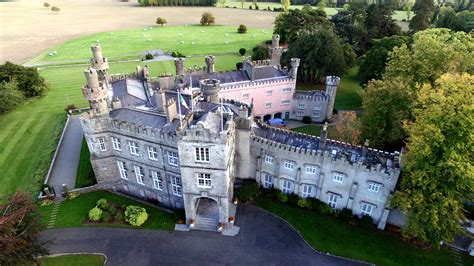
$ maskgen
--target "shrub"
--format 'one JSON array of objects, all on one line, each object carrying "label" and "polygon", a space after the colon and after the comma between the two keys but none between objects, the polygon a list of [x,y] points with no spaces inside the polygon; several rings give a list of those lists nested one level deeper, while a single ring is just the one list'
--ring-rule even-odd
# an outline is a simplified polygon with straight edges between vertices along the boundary
[{"label": "shrub", "polygon": [[241,187],[237,189],[236,188],[235,194],[238,199],[242,202],[246,202],[258,196],[259,190],[258,184],[256,182],[248,181]]},{"label": "shrub", "polygon": [[245,48],[241,48],[240,47],[239,52],[241,55],[242,56],[244,56],[246,53],[246,49]]},{"label": "shrub", "polygon": [[209,12],[204,12],[202,15],[200,22],[202,26],[207,26],[211,25],[215,23],[215,18],[213,14]]},{"label": "shrub", "polygon": [[130,225],[135,226],[140,226],[144,223],[145,223],[148,218],[148,215],[145,208],[137,206],[131,205],[127,207],[125,211],[125,219]]},{"label": "shrub", "polygon": [[113,216],[115,216],[117,212],[117,210],[115,206],[114,205],[110,205],[108,209],[108,212]]},{"label": "shrub", "polygon": [[370,229],[373,228],[373,221],[372,217],[368,215],[363,215],[359,221],[360,228],[361,227],[366,229]]},{"label": "shrub", "polygon": [[252,9],[252,6],[250,4],[249,9]]},{"label": "shrub", "polygon": [[311,116],[304,116],[302,120],[302,122],[306,124],[310,124],[312,121],[312,120]]},{"label": "shrub", "polygon": [[325,205],[325,203],[316,198],[308,198],[305,200],[309,201],[309,205],[310,204],[312,209],[316,210],[320,210],[319,209],[321,205]]},{"label": "shrub", "polygon": [[105,198],[102,198],[98,200],[96,204],[98,207],[104,210],[107,210],[109,208],[109,204]]},{"label": "shrub", "polygon": [[351,210],[347,208],[343,208],[340,212],[337,213],[337,217],[341,220],[345,222],[349,222],[352,218],[353,217],[352,210]]},{"label": "shrub", "polygon": [[158,17],[156,21],[156,24],[160,25],[161,26],[162,26],[167,23],[167,20],[165,18],[159,17]]},{"label": "shrub", "polygon": [[77,107],[73,104],[70,104],[66,106],[64,110],[67,112],[69,112],[71,110],[77,109],[75,108]]},{"label": "shrub", "polygon": [[241,24],[240,24],[237,30],[237,32],[243,34],[247,32],[247,27],[245,25]]},{"label": "shrub", "polygon": [[243,67],[243,63],[241,62],[237,62],[236,65],[236,70],[241,70]]},{"label": "shrub", "polygon": [[100,208],[96,207],[95,207],[90,210],[88,216],[89,214],[89,219],[92,221],[99,221],[101,218],[103,212]]},{"label": "shrub", "polygon": [[288,195],[280,191],[278,194],[278,200],[281,202],[286,203],[288,200]]},{"label": "shrub", "polygon": [[333,213],[333,209],[328,205],[324,203],[320,205],[319,204],[318,211],[319,213],[324,214],[329,214]]},{"label": "shrub", "polygon": [[114,217],[110,214],[112,213],[107,212],[103,212],[101,217],[101,221],[105,223],[109,223],[112,219]]},{"label": "shrub", "polygon": [[72,192],[68,194],[66,198],[68,200],[72,200],[79,196],[79,194],[75,192]]},{"label": "shrub", "polygon": [[294,207],[298,207],[298,202],[300,198],[299,197],[297,194],[288,194],[288,199],[287,203],[291,206]]},{"label": "shrub", "polygon": [[268,59],[268,49],[266,46],[262,45],[258,45],[252,49],[252,60],[263,60]]},{"label": "shrub", "polygon": [[146,60],[150,60],[154,58],[154,57],[151,53],[147,53],[145,57]]},{"label": "shrub", "polygon": [[173,51],[171,54],[172,57],[181,58],[186,58],[186,56],[178,51]]},{"label": "shrub", "polygon": [[301,208],[303,208],[311,210],[313,209],[312,206],[311,201],[310,201],[307,199],[299,199],[298,202],[298,206]]},{"label": "shrub", "polygon": [[49,8],[50,6],[51,5],[47,2],[44,2],[43,5],[45,8]]},{"label": "shrub", "polygon": [[122,223],[124,222],[124,216],[123,212],[117,212],[114,217],[117,222]]}]

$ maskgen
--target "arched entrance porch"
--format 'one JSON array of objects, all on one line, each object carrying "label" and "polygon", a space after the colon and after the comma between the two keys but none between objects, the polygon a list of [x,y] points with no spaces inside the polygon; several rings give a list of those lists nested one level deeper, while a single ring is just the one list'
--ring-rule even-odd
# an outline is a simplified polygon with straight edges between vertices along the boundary
[{"label": "arched entrance porch", "polygon": [[195,208],[196,212],[195,219],[195,227],[196,229],[212,231],[216,231],[217,226],[219,222],[219,206],[217,201],[211,198],[205,197],[200,197],[195,199]]}]

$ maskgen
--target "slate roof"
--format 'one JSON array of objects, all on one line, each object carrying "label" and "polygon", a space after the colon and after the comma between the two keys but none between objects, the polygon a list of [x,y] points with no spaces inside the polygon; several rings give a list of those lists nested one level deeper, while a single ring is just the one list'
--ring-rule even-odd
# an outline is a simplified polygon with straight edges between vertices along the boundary
[{"label": "slate roof", "polygon": [[109,114],[110,118],[122,121],[150,127],[155,128],[161,129],[166,132],[171,132],[175,131],[179,123],[175,122],[168,124],[166,116],[155,113],[139,110],[135,110],[123,108],[119,109],[112,110]]},{"label": "slate roof", "polygon": [[395,160],[395,154],[391,153],[386,153],[370,149],[367,153],[366,157],[362,157],[362,152],[363,148],[359,146],[355,146],[328,139],[323,148],[318,137],[306,135],[279,129],[257,123],[252,130],[252,134],[259,137],[294,147],[312,150],[322,150],[328,152],[335,158],[343,158],[351,162],[356,162],[360,161],[367,165],[375,166],[375,165],[380,164],[384,167],[392,167],[399,168],[398,160]]},{"label": "slate roof", "polygon": [[121,101],[122,107],[132,107],[140,105],[144,105],[147,103],[147,99],[143,85],[139,80],[131,79],[124,79],[115,82],[111,84],[112,86],[112,97],[118,97]]}]

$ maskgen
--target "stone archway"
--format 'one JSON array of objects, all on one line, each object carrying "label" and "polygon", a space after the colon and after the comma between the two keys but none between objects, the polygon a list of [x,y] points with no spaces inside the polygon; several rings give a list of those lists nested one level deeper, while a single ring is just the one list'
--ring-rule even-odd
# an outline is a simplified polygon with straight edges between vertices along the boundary
[{"label": "stone archway", "polygon": [[200,197],[195,200],[196,219],[195,220],[195,229],[205,230],[212,231],[216,231],[217,226],[219,222],[219,206],[217,201],[211,198],[205,197]]}]

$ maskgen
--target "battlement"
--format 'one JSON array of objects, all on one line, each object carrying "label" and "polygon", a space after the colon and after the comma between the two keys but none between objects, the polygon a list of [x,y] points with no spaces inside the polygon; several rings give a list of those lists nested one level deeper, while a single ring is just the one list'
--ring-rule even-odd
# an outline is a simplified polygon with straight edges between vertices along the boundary
[{"label": "battlement", "polygon": [[323,91],[318,90],[314,90],[312,91],[295,91],[295,93],[293,95],[293,99],[299,100],[318,101],[318,102],[323,101],[329,101],[329,96]]},{"label": "battlement", "polygon": [[275,77],[277,78],[261,79],[262,80],[245,81],[233,83],[229,83],[221,84],[221,90],[230,90],[246,88],[254,87],[259,86],[264,86],[281,84],[285,83],[288,84],[293,83],[296,81],[294,79],[286,77]]},{"label": "battlement", "polygon": [[327,76],[326,79],[326,85],[334,86],[338,86],[340,82],[340,77],[336,76]]},{"label": "battlement", "polygon": [[297,152],[303,154],[325,156],[331,160],[343,162],[349,165],[357,165],[360,167],[364,166],[368,169],[372,171],[388,172],[400,168],[400,153],[396,152],[390,153],[371,148],[367,148],[367,154],[362,156],[364,147],[331,139],[327,139],[323,146],[320,143],[320,137],[292,131],[285,129],[272,127],[267,125],[256,122],[259,127],[254,129],[251,135],[253,141],[259,143],[278,148],[284,151]]}]

